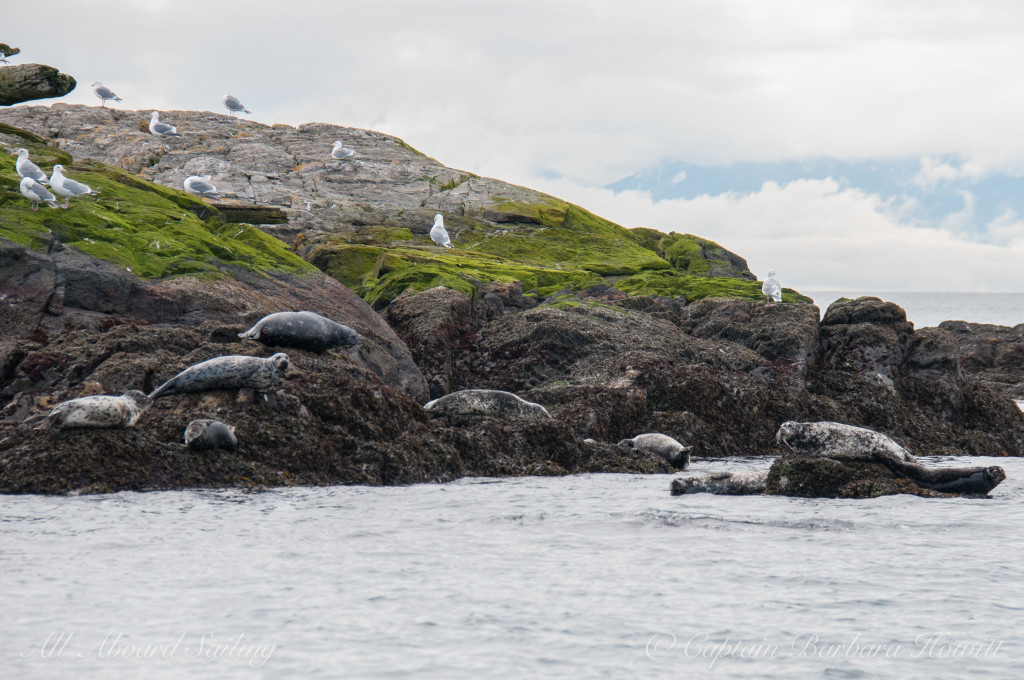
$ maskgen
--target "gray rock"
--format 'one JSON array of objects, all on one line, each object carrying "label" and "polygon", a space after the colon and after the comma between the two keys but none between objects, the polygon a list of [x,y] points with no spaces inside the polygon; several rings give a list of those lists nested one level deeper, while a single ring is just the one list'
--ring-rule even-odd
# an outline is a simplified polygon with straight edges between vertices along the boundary
[{"label": "gray rock", "polygon": [[0,105],[7,106],[28,101],[64,96],[73,90],[77,83],[73,77],[59,72],[56,68],[39,64],[18,64],[0,68]]}]

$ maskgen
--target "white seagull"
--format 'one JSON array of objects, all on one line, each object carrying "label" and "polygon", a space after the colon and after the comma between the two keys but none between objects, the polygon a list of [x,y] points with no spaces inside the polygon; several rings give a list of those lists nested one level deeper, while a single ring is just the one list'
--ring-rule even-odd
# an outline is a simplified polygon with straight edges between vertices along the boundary
[{"label": "white seagull", "polygon": [[442,214],[437,214],[434,219],[434,222],[429,234],[431,239],[438,245],[450,248],[453,247],[450,240],[449,235],[444,226]]},{"label": "white seagull", "polygon": [[70,198],[86,195],[95,195],[99,193],[86,185],[63,175],[64,167],[59,164],[54,166],[51,181],[51,187],[54,193],[65,197],[64,210],[69,207]]},{"label": "white seagull", "polygon": [[253,113],[244,107],[238,98],[229,94],[225,94],[222,100],[224,105],[229,111],[232,116],[238,112],[243,112],[249,114]]},{"label": "white seagull", "polygon": [[185,179],[183,183],[185,190],[189,193],[200,197],[217,198],[221,196],[217,191],[215,186],[210,183],[211,176],[190,176]]},{"label": "white seagull", "polygon": [[19,157],[16,163],[16,171],[20,177],[29,177],[40,183],[45,184],[49,182],[44,172],[35,164],[28,159],[29,153],[25,148],[21,148],[10,153]]},{"label": "white seagull", "polygon": [[780,284],[775,278],[775,270],[769,270],[767,279],[764,282],[762,286],[762,293],[766,295],[769,300],[773,300],[775,302],[781,302],[781,295],[782,293]]},{"label": "white seagull", "polygon": [[21,180],[20,187],[20,191],[23,196],[32,202],[32,210],[38,210],[39,203],[44,202],[54,208],[58,208],[59,205],[54,196],[46,188],[31,177],[25,177]]},{"label": "white seagull", "polygon": [[94,94],[101,99],[101,107],[104,106],[106,101],[123,101],[113,91],[106,87],[101,82],[97,81],[92,84]]},{"label": "white seagull", "polygon": [[331,155],[332,159],[339,160],[355,155],[355,151],[349,148],[344,147],[341,141],[334,141]]},{"label": "white seagull", "polygon": [[158,136],[180,136],[176,129],[176,127],[160,121],[159,118],[159,114],[157,111],[153,111],[151,115],[151,120],[149,124],[149,129],[152,134]]}]

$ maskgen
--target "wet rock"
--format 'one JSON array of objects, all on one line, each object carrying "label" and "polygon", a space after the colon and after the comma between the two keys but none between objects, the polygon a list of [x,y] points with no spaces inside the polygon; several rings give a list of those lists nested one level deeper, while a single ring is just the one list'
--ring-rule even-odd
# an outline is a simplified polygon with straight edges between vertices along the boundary
[{"label": "wet rock", "polygon": [[[120,389],[151,389],[187,366],[225,353],[223,344],[206,342],[216,323],[197,327],[124,323],[105,330],[68,330],[28,352],[4,387],[8,394],[0,411],[0,493],[52,493],[237,486],[258,488],[287,485],[354,484],[401,484],[448,480],[469,475],[563,474],[596,470],[635,472],[651,470],[652,462],[623,455],[586,456],[568,426],[553,420],[479,418],[465,427],[451,427],[441,420],[433,422],[413,398],[385,382],[349,353],[289,351],[292,366],[282,381],[265,395],[235,389],[178,395],[156,401],[130,430],[114,433],[99,431],[69,431],[57,434],[29,429],[57,403],[71,398]],[[199,418],[230,422],[239,432],[237,449],[213,456],[188,450],[180,441],[188,423]],[[251,344],[234,351],[268,357],[274,350]]]},{"label": "wet rock", "polygon": [[743,345],[769,361],[782,361],[788,363],[802,376],[815,361],[818,339],[819,308],[811,304],[766,305],[759,301],[716,299],[709,298],[690,305],[682,311],[678,324],[685,332],[696,337],[733,342]]},{"label": "wet rock", "polygon": [[927,497],[949,497],[953,495],[943,493],[922,487],[909,478],[899,476],[884,463],[875,461],[839,460],[790,454],[780,457],[773,465],[768,474],[767,490],[770,495],[828,498],[871,498],[884,495],[909,494]]},{"label": "wet rock", "polygon": [[988,324],[969,323],[962,321],[943,321],[938,328],[950,334],[956,342],[960,351],[960,364],[963,372],[1014,399],[1024,400],[1024,323],[1013,327]]},{"label": "wet rock", "polygon": [[474,325],[470,295],[443,287],[436,287],[418,294],[404,294],[395,299],[384,312],[383,316],[407,346],[426,379],[432,399],[462,388],[464,383],[456,373],[455,365],[460,354],[465,353],[467,346],[474,339]]}]

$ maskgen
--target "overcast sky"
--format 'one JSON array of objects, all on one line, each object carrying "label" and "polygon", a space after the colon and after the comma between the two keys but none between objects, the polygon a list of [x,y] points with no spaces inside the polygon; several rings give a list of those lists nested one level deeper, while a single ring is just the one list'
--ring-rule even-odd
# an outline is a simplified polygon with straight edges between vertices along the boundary
[{"label": "overcast sky", "polygon": [[926,168],[937,157],[955,154],[970,172],[1024,175],[1024,4],[1015,0],[519,0],[512,2],[389,1],[60,0],[39,5],[15,2],[4,7],[0,40],[23,48],[14,61],[49,63],[76,77],[80,88],[61,101],[96,104],[88,84],[98,79],[121,95],[124,109],[219,109],[222,94],[233,92],[265,123],[329,122],[393,133],[443,164],[551,192],[622,224],[697,233],[745,256],[758,276],[775,267],[784,285],[807,289],[1024,291],[1024,218],[1010,213],[982,229],[962,229],[955,219],[942,224],[919,224],[876,196],[825,179],[766,186],[758,193],[655,202],[642,192],[618,194],[599,188],[667,157],[709,166],[832,156],[843,160],[920,158]]}]

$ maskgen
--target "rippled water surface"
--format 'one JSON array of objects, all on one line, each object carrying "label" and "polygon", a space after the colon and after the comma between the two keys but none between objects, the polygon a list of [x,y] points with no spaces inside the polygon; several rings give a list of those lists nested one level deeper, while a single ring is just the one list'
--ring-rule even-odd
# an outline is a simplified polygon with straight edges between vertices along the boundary
[{"label": "rippled water surface", "polygon": [[[669,476],[597,475],[474,481],[396,488],[335,487],[248,494],[236,492],[169,492],[79,497],[0,497],[0,613],[3,678],[695,678],[1024,678],[1024,460],[964,458],[931,463],[1005,466],[1009,477],[988,499],[935,500],[904,496],[859,501],[668,495]],[[690,473],[729,468],[765,468],[769,461],[696,461]]]}]

